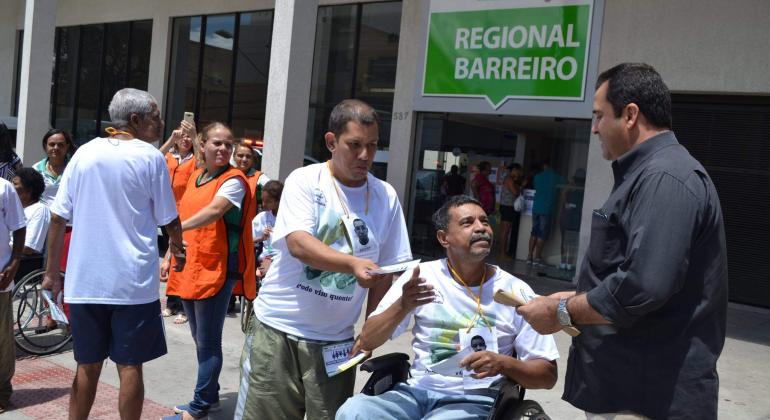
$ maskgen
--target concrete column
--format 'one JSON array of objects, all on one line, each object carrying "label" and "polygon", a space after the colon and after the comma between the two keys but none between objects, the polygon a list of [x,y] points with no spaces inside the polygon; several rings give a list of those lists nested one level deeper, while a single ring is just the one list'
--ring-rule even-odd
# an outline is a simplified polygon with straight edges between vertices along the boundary
[{"label": "concrete column", "polygon": [[292,170],[302,166],[306,140],[315,34],[318,0],[276,0],[275,7],[265,120],[264,147],[262,170],[271,178],[284,180]]},{"label": "concrete column", "polygon": [[26,165],[31,165],[43,157],[44,153],[40,146],[40,140],[50,127],[51,85],[52,79],[57,0],[26,0],[26,6],[24,22],[24,34],[20,78],[19,112],[17,134],[17,153]]},{"label": "concrete column", "polygon": [[170,17],[166,14],[154,16],[153,20],[151,40],[151,47],[148,80],[148,92],[156,98],[157,104],[161,110],[163,115],[165,115],[165,88],[167,77],[168,67],[168,51],[170,43]]},{"label": "concrete column", "polygon": [[0,6],[4,12],[0,14],[0,116],[10,116],[13,110],[13,91],[16,80],[17,51],[16,47],[17,43],[17,22],[19,7],[21,2],[18,0],[0,0]]},{"label": "concrete column", "polygon": [[419,53],[422,19],[422,15],[427,9],[427,0],[403,1],[402,8],[398,54],[393,110],[394,117],[391,126],[387,180],[395,189],[407,215],[408,213],[412,160],[414,155],[415,131],[414,98],[415,90],[420,88],[420,82],[417,78],[418,65],[422,61]]}]

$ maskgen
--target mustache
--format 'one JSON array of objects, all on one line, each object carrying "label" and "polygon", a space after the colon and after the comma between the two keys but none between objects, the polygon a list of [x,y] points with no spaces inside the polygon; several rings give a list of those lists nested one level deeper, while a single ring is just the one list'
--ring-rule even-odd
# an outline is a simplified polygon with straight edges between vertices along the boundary
[{"label": "mustache", "polygon": [[492,242],[492,235],[485,232],[481,233],[475,233],[471,236],[470,243],[472,244],[479,241],[484,240],[490,243]]}]

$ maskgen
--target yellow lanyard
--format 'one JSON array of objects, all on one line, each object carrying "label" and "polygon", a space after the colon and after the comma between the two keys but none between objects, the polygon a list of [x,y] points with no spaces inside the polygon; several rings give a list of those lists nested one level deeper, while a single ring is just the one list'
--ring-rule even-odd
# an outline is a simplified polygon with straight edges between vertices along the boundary
[{"label": "yellow lanyard", "polygon": [[121,134],[130,136],[132,138],[136,137],[134,135],[128,132],[120,130],[118,130],[113,127],[106,127],[105,132],[111,137]]},{"label": "yellow lanyard", "polygon": [[486,263],[484,266],[482,277],[480,284],[479,294],[475,295],[467,284],[452,266],[447,258],[447,265],[451,274],[465,287],[471,297],[476,303],[477,307],[476,312],[469,325],[467,331],[469,333],[479,318],[492,332],[492,325],[487,320],[482,309],[481,298],[483,294],[483,286],[486,280]]},{"label": "yellow lanyard", "polygon": [[[332,182],[339,200],[343,208],[343,210],[347,218],[349,218],[350,214],[345,202],[342,198],[336,179],[334,176],[330,160],[325,163],[327,163],[327,167],[332,177]],[[368,215],[369,201],[369,194],[368,177],[366,183],[365,206],[365,215]]]}]

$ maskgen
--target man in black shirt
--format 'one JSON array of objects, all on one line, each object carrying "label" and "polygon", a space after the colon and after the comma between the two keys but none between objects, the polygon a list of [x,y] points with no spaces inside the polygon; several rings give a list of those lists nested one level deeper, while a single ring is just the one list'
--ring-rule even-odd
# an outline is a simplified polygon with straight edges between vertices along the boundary
[{"label": "man in black shirt", "polygon": [[601,412],[607,419],[622,413],[632,418],[677,419],[717,419],[718,381],[716,363],[724,345],[727,302],[727,266],[723,220],[717,192],[705,169],[678,143],[671,129],[671,101],[668,89],[657,72],[647,64],[621,64],[601,74],[598,79],[593,111],[595,118],[592,130],[600,139],[604,157],[611,161],[615,181],[611,194],[602,208],[593,211],[590,244],[577,279],[577,292],[561,292],[534,300],[517,310],[540,333],[553,333],[568,325],[576,325],[583,333],[574,338],[570,351],[563,398],[586,412],[588,419]]}]

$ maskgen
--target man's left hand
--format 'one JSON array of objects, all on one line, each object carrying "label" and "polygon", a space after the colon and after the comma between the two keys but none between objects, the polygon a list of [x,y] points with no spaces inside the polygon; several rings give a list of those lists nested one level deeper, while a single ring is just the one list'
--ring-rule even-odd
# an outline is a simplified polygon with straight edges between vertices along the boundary
[{"label": "man's left hand", "polygon": [[461,367],[470,369],[476,372],[471,376],[477,379],[481,379],[498,375],[502,373],[504,368],[504,358],[499,354],[488,351],[477,351],[465,357],[460,363]]},{"label": "man's left hand", "polygon": [[521,306],[515,309],[532,327],[536,331],[541,334],[552,334],[561,330],[562,327],[556,316],[557,309],[559,300],[553,298],[541,296],[536,298]]}]

